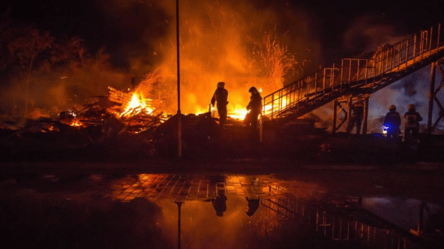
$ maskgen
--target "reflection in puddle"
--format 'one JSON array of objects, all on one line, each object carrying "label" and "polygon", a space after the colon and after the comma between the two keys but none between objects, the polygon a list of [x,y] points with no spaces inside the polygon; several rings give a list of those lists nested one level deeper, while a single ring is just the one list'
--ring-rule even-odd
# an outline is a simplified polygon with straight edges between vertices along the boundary
[{"label": "reflection in puddle", "polygon": [[[317,201],[302,198],[304,190],[312,187],[286,181],[279,181],[270,176],[230,176],[226,175],[206,176],[167,175],[141,174],[120,179],[112,183],[110,195],[114,200],[126,202],[141,198],[150,200],[161,208],[164,222],[158,224],[166,238],[170,238],[183,248],[330,248],[335,247],[350,248],[422,248],[426,242],[408,232],[411,226],[400,225],[384,216],[396,213],[399,207],[388,208],[384,207],[394,202],[394,198],[358,198],[334,203]],[[398,212],[400,220],[410,217],[402,212]],[[430,205],[434,211],[440,210],[440,206]],[[419,208],[408,211],[419,214]]]},{"label": "reflection in puddle", "polygon": [[269,193],[270,188],[274,188],[274,193],[280,193],[287,190],[282,184],[269,177],[265,177],[261,179],[257,177],[231,176],[214,176],[202,177],[183,175],[140,174],[117,180],[110,186],[111,192],[110,194],[113,199],[123,201],[129,201],[136,198],[146,198],[152,200],[156,200],[160,198],[169,198],[181,202],[187,200],[215,200],[219,194],[232,195],[244,195],[252,199],[256,199]]},{"label": "reflection in puddle", "polygon": [[331,248],[394,248],[442,248],[444,216],[443,207],[415,199],[404,199],[387,196],[362,197],[336,193],[308,181],[284,180],[274,175],[180,175],[158,174],[116,175],[48,175],[41,177],[29,177],[21,181],[11,180],[4,182],[0,191],[0,243],[3,248],[104,248],[111,249],[132,248],[183,248]]},{"label": "reflection in puddle", "polygon": [[415,199],[404,199],[385,196],[386,197],[372,197],[362,198],[362,205],[364,208],[406,231],[414,230],[418,230],[418,223],[421,219],[421,226],[426,226],[433,221],[431,220],[443,209],[438,205],[428,203]]}]

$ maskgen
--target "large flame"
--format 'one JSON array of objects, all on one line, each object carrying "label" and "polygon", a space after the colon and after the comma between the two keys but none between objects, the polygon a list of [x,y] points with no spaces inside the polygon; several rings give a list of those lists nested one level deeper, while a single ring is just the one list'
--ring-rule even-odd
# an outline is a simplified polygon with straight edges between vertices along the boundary
[{"label": "large flame", "polygon": [[[244,119],[248,112],[246,108],[250,99],[249,88],[253,86],[263,89],[263,96],[284,86],[284,81],[291,78],[297,71],[299,66],[293,53],[288,50],[286,44],[297,44],[286,36],[289,31],[277,26],[276,17],[273,13],[266,17],[262,13],[256,12],[253,6],[246,3],[239,4],[215,1],[211,1],[196,5],[194,1],[185,1],[181,3],[180,42],[180,58],[181,112],[186,113],[193,113],[197,114],[210,112],[218,113],[208,107],[218,82],[223,81],[228,92],[228,116],[235,119]],[[155,106],[160,110],[170,113],[175,113],[177,104],[177,66],[176,27],[172,24],[165,37],[155,41],[151,41],[155,58],[149,68],[150,72],[135,91],[151,98],[165,100],[162,107]],[[133,69],[144,71],[143,62],[132,64]],[[141,100],[133,97],[141,110],[145,110]],[[127,107],[121,116],[132,113]],[[158,92],[153,94],[153,90]]]},{"label": "large flame", "polygon": [[234,110],[228,113],[228,116],[234,119],[240,120],[244,120],[246,115],[247,115],[248,111],[246,108],[246,107],[235,106]]},{"label": "large flame", "polygon": [[[290,44],[285,36],[288,32],[277,29],[274,17],[270,16],[266,17],[251,10],[255,9],[252,5],[246,4],[239,5],[225,2],[211,1],[196,6],[193,1],[185,1],[181,6],[180,41],[181,109],[183,113],[199,113],[208,112],[208,106],[218,82],[223,81],[228,92],[228,116],[237,119],[243,119],[247,112],[246,108],[250,98],[249,87],[263,88],[263,95],[275,91],[283,86],[286,77],[293,76],[298,65],[294,53],[289,52],[285,44]],[[158,59],[150,69],[154,68],[159,74],[150,76],[159,78],[167,96],[165,107],[167,112],[175,113],[177,102],[176,88],[177,82],[176,40],[175,26],[171,26],[171,30],[166,37],[153,44],[154,52]],[[149,96],[148,91],[143,91]]]},{"label": "large flame", "polygon": [[136,91],[134,94],[133,92],[131,99],[128,103],[124,111],[119,115],[122,117],[128,117],[132,116],[137,115],[142,112],[146,114],[152,114],[154,110],[150,105],[149,107],[147,103],[151,103],[152,99],[146,98],[141,94],[138,94]]}]

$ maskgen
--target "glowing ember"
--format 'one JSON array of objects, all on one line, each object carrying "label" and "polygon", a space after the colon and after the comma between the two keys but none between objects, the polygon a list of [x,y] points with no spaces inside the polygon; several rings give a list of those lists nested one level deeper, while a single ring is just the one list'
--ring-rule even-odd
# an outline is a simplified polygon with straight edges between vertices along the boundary
[{"label": "glowing ember", "polygon": [[146,113],[147,114],[152,114],[154,110],[146,104],[152,101],[151,99],[145,99],[142,94],[133,93],[131,99],[127,105],[125,109],[126,110],[119,115],[122,117],[128,117],[136,115],[142,112]]},{"label": "glowing ember", "polygon": [[78,127],[82,127],[83,125],[83,123],[77,119],[73,119],[70,124],[70,126]]}]

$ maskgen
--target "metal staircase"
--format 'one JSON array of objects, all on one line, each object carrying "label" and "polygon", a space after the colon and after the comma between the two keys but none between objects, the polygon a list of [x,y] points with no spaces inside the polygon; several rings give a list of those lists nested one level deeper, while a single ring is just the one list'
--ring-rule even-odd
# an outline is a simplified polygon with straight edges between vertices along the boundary
[{"label": "metal staircase", "polygon": [[341,97],[365,94],[371,94],[434,62],[444,57],[444,40],[440,31],[441,25],[437,24],[428,30],[424,30],[392,45],[386,44],[380,47],[366,58],[344,58],[338,66],[334,65],[330,68],[325,68],[280,89],[264,97],[263,102],[263,112],[264,122],[276,120],[297,118]]}]

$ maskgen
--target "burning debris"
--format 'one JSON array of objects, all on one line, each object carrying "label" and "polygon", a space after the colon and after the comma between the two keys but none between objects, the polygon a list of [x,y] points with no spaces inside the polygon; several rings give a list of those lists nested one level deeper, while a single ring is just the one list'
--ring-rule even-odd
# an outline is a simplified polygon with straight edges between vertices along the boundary
[{"label": "burning debris", "polygon": [[154,100],[149,98],[145,98],[143,94],[136,91],[132,93],[124,93],[111,87],[108,87],[108,101],[113,105],[108,112],[111,113],[123,123],[125,124],[124,132],[136,133],[155,128],[168,119],[168,115],[164,114],[164,112],[158,110],[161,100]]},{"label": "burning debris", "polygon": [[[123,157],[131,155],[135,157],[156,155],[175,156],[177,145],[177,115],[172,115],[162,111],[162,99],[146,98],[138,86],[135,90],[127,93],[116,89],[108,86],[108,96],[95,96],[95,101],[89,104],[85,104],[82,109],[71,109],[60,112],[57,118],[40,118],[33,120],[26,120],[23,125],[17,124],[23,120],[14,121],[10,120],[8,128],[5,122],[1,130],[8,130],[14,123],[18,126],[15,132],[7,133],[0,141],[1,146],[13,149],[18,153],[22,149],[37,152],[43,150],[54,151],[90,148],[89,154],[96,150],[89,147],[100,147],[103,153],[119,154]],[[216,111],[211,107],[205,113],[181,115],[183,149],[191,154],[200,155],[214,155],[219,153],[222,145],[233,143],[237,139],[246,139],[244,123],[238,118],[243,118],[242,112],[236,118],[228,117],[226,125],[224,129],[219,125],[220,119],[213,117]]]},{"label": "burning debris", "polygon": [[[244,139],[247,133],[243,121],[248,113],[246,109],[249,97],[248,90],[253,85],[267,93],[283,87],[284,81],[291,80],[298,72],[300,64],[296,60],[297,49],[287,47],[291,32],[279,24],[273,16],[265,19],[263,13],[247,15],[244,13],[259,13],[255,11],[239,11],[239,9],[254,10],[254,5],[242,4],[242,8],[236,4],[218,2],[196,6],[192,3],[184,2],[181,8],[183,15],[180,40],[181,62],[182,111],[189,114],[183,116],[184,138],[184,147],[205,151],[206,148],[215,148],[221,144],[220,137],[226,135],[227,144],[239,145],[232,141]],[[61,136],[67,130],[87,135],[89,145],[103,144],[121,137],[136,137],[147,144],[173,144],[177,136],[174,126],[175,101],[177,97],[172,90],[176,83],[176,47],[172,41],[175,34],[167,26],[162,37],[153,38],[149,41],[154,57],[146,58],[140,55],[130,59],[130,72],[113,70],[108,59],[108,55],[100,50],[95,57],[88,55],[83,45],[78,48],[70,60],[52,68],[54,73],[41,73],[41,80],[54,88],[50,93],[35,94],[31,96],[26,95],[24,116],[28,117],[27,107],[35,110],[34,105],[41,97],[49,101],[39,105],[42,109],[57,106],[53,112],[48,111],[48,117],[58,113],[58,118],[40,118],[28,123],[26,134],[57,134]],[[226,131],[217,125],[221,121],[217,117],[215,108],[209,107],[213,85],[219,81],[225,81],[230,94],[228,98]],[[150,71],[137,86],[133,85],[126,91],[126,79],[131,75]],[[22,112],[16,108],[23,101],[10,94],[11,98],[11,116]],[[26,85],[36,86],[38,82],[29,76]],[[85,104],[89,96],[94,96],[95,100],[91,103]],[[113,86],[108,88],[107,94],[103,93],[105,83]],[[22,124],[16,129],[21,130],[26,126]],[[161,9],[169,10],[162,3]],[[66,71],[65,64],[71,69]],[[233,132],[228,136],[225,131]]]}]

